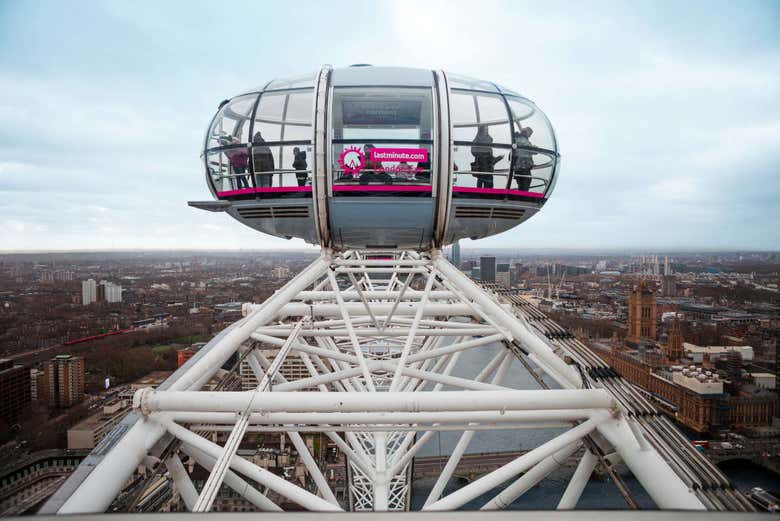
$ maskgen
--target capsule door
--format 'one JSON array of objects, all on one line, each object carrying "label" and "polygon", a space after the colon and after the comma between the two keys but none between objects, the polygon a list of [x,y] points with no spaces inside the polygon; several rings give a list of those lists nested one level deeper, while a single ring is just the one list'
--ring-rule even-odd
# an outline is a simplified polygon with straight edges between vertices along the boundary
[{"label": "capsule door", "polygon": [[436,113],[432,86],[400,86],[336,85],[330,89],[329,162],[328,194],[331,246],[342,249],[357,248],[391,248],[424,249],[430,247],[433,239],[434,201],[436,163],[435,130]]}]

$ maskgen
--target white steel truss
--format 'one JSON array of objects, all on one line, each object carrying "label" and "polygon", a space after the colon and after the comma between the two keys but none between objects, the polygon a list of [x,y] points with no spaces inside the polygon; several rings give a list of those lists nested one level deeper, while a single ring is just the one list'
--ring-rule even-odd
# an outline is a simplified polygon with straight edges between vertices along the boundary
[{"label": "white steel truss", "polygon": [[[158,390],[142,389],[134,395],[135,420],[57,509],[62,514],[105,511],[122,491],[138,466],[158,458],[188,510],[209,511],[222,484],[233,489],[262,511],[277,511],[282,508],[268,497],[270,492],[303,508],[316,511],[363,510],[409,510],[412,460],[438,431],[461,431],[460,438],[425,502],[423,510],[455,510],[489,492],[492,498],[480,507],[486,510],[506,507],[573,456],[580,460],[557,508],[574,508],[596,465],[623,462],[661,509],[701,509],[713,507],[658,447],[610,389],[588,378],[565,348],[551,343],[506,303],[469,279],[437,252],[326,252],[264,303],[244,305],[244,318],[221,333]],[[442,494],[476,432],[486,430],[551,428],[565,429],[562,433],[446,496]],[[317,489],[310,491],[243,458],[236,452],[245,435],[254,432],[286,432]],[[339,502],[301,435],[322,432],[347,456],[350,501]],[[259,384],[250,391],[201,390],[234,353],[247,363]],[[521,362],[560,388],[520,390],[503,385],[510,366]],[[463,353],[497,343],[505,346],[472,378],[458,377],[455,370]],[[280,370],[288,355],[299,357],[309,376],[289,380]],[[209,471],[205,485],[197,492],[182,463],[182,458]],[[213,441],[217,433],[229,433],[223,446]],[[279,349],[271,362],[261,350]]]}]

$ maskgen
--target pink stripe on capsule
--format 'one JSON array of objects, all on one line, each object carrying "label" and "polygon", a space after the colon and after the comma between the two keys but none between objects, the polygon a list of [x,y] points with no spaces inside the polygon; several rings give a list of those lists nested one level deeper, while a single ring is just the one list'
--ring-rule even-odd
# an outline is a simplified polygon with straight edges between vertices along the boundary
[{"label": "pink stripe on capsule", "polygon": [[544,194],[542,193],[525,191],[513,189],[480,188],[472,187],[458,187],[453,187],[453,192],[472,193],[491,195],[513,195],[537,198],[543,198]]},{"label": "pink stripe on capsule", "polygon": [[256,193],[284,193],[299,192],[303,193],[312,191],[312,186],[290,186],[288,187],[268,187],[250,188],[226,191],[218,192],[218,196],[222,197]]},{"label": "pink stripe on capsule", "polygon": [[356,191],[383,192],[431,192],[433,189],[429,186],[405,185],[333,185],[333,192],[352,192]]}]

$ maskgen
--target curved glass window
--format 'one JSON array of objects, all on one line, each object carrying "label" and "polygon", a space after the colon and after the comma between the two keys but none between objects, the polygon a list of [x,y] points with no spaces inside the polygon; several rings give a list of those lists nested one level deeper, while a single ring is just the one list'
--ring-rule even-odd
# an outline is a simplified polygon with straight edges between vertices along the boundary
[{"label": "curved glass window", "polygon": [[257,94],[238,96],[224,105],[216,115],[208,131],[206,142],[205,166],[210,179],[217,193],[238,190],[245,190],[251,188],[251,177],[249,167],[249,142],[251,122],[251,115],[257,98]]},{"label": "curved glass window", "polygon": [[227,196],[276,192],[311,192],[311,185],[313,88],[296,88],[262,93],[236,97],[221,108],[209,129],[206,141],[205,163],[208,175],[218,195]]},{"label": "curved glass window", "polygon": [[315,72],[311,72],[305,74],[288,78],[284,78],[276,79],[271,82],[265,87],[265,91],[281,89],[303,88],[308,87],[313,87],[317,73]]},{"label": "curved glass window", "polygon": [[491,82],[457,74],[447,73],[447,78],[450,88],[455,89],[462,89],[495,92],[499,92],[495,85]]},{"label": "curved glass window", "polygon": [[311,191],[311,166],[313,161],[312,140],[313,89],[296,89],[270,92],[264,92],[260,98],[253,122],[251,150],[254,178],[259,192],[274,191],[281,188],[290,191]]},{"label": "curved glass window", "polygon": [[545,116],[534,104],[529,101],[518,98],[507,97],[508,104],[512,113],[513,131],[518,132],[525,128],[531,128],[533,131],[531,135],[531,140],[536,147],[554,151],[556,147],[553,132],[548,120]]},{"label": "curved glass window", "polygon": [[[533,103],[489,82],[448,75],[451,88],[450,105],[450,116],[452,128],[453,192],[464,194],[479,194],[490,197],[518,196],[540,198],[548,193],[554,179],[557,157],[555,138],[551,127],[546,117]],[[458,88],[457,85],[469,85],[469,89]]]},{"label": "curved glass window", "polygon": [[333,136],[332,153],[333,193],[365,190],[370,191],[387,191],[430,192],[433,155],[433,113],[432,92],[431,88],[400,88],[336,87],[333,92],[332,119]]},{"label": "curved glass window", "polygon": [[503,189],[507,186],[510,167],[512,144],[510,118],[505,101],[501,95],[474,91],[452,90],[450,100],[450,108],[453,137],[453,187],[481,190]]},{"label": "curved glass window", "polygon": [[513,167],[515,171],[514,176],[518,189],[536,193],[546,193],[552,188],[551,183],[553,179],[557,160],[557,147],[552,127],[544,114],[531,102],[522,98],[506,97],[512,116],[514,151]]},{"label": "curved glass window", "polygon": [[246,147],[235,147],[227,149],[206,152],[206,167],[215,189],[218,193],[229,192],[237,190],[243,190],[251,188],[251,181],[248,169],[249,154]]},{"label": "curved glass window", "polygon": [[251,114],[258,94],[236,97],[220,109],[209,130],[206,149],[248,143]]}]

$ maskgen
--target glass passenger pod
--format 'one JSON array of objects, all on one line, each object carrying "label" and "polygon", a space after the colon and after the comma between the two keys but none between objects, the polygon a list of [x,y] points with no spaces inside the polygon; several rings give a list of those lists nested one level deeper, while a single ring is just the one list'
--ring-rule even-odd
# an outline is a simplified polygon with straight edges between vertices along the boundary
[{"label": "glass passenger pod", "polygon": [[448,74],[450,90],[450,115],[452,130],[452,197],[511,200],[544,203],[552,192],[558,160],[557,146],[552,128],[546,117],[532,102],[513,92],[489,82]]},{"label": "glass passenger pod", "polygon": [[274,198],[310,198],[312,190],[312,127],[314,74],[270,82],[262,92],[237,96],[222,106],[209,127],[206,139],[204,157],[209,185],[216,198],[230,200]]}]

